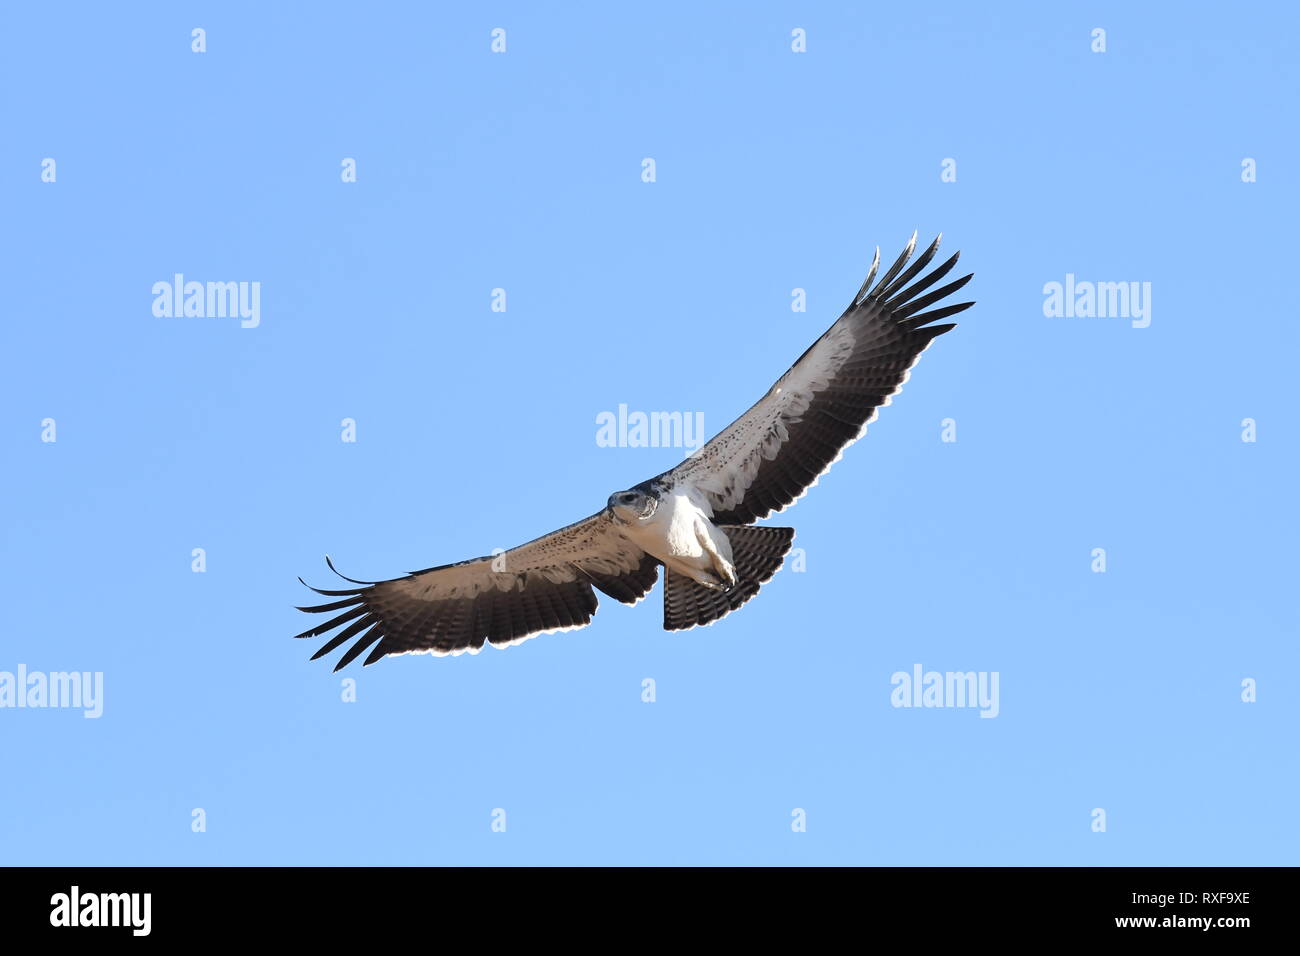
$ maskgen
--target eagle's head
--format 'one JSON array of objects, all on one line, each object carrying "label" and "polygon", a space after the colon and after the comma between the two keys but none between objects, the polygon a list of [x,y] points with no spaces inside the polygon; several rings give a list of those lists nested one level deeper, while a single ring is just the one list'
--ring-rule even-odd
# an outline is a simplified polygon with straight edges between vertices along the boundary
[{"label": "eagle's head", "polygon": [[611,494],[607,506],[614,519],[621,523],[632,523],[649,518],[654,514],[658,504],[658,498],[641,490],[632,489]]}]

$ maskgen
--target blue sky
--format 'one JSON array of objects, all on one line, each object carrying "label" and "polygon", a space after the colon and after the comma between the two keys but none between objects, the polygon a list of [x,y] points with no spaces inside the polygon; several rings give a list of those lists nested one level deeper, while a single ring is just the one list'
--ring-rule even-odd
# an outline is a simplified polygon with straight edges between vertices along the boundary
[{"label": "blue sky", "polygon": [[[0,556],[10,593],[0,671],[103,673],[102,717],[71,709],[1,708],[0,862],[26,864],[1276,864],[1297,862],[1294,357],[1298,322],[1288,294],[1296,207],[1294,9],[1280,5],[1139,10],[1125,4],[998,5],[738,4],[592,7],[161,4],[15,6],[0,37],[5,286],[0,416],[5,526]],[[796,526],[806,570],[785,569],[745,609],[708,630],[662,632],[660,592],[633,610],[605,598],[592,628],[455,660],[405,656],[336,675],[311,655],[297,574],[328,588],[325,553],[354,578],[378,579],[511,546],[593,512],[609,494],[674,465],[682,449],[599,447],[595,416],[614,409],[702,411],[710,435],[750,405],[849,302],[878,243],[892,257],[915,229],[962,250],[977,305],[925,355],[904,392],[807,498],[769,523]],[[179,272],[191,280],[260,282],[260,322],[154,316],[152,287]],[[891,707],[891,675],[914,668],[999,674],[999,710]],[[1150,283],[1150,319],[1044,316],[1044,285],[1077,280]]]}]

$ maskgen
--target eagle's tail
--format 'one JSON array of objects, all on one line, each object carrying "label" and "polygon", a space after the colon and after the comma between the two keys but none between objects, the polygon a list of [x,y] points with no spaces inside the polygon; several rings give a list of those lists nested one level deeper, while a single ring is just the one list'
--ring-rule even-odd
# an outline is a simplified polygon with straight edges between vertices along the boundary
[{"label": "eagle's tail", "polygon": [[779,569],[795,535],[794,528],[719,525],[731,543],[738,583],[727,591],[711,589],[684,575],[665,568],[664,624],[665,630],[680,630],[709,624],[724,617],[747,602]]}]

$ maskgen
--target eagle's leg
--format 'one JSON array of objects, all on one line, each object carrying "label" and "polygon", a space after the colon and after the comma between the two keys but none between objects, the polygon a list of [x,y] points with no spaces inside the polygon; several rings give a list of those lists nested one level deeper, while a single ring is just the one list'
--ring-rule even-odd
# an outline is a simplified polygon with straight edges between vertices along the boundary
[{"label": "eagle's leg", "polygon": [[725,591],[729,590],[738,583],[738,577],[731,559],[731,550],[730,543],[725,534],[701,516],[696,521],[696,537],[709,560],[719,583],[710,586]]}]

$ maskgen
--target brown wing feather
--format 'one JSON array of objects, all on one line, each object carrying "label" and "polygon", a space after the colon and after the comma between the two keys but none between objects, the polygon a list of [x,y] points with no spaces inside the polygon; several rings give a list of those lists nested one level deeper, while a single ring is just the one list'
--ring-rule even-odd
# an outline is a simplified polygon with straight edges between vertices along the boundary
[{"label": "brown wing feather", "polygon": [[970,274],[921,296],[957,264],[956,254],[919,280],[913,281],[936,256],[939,238],[905,271],[915,245],[915,237],[889,271],[872,287],[879,255],[854,302],[828,331],[813,344],[758,403],[678,467],[651,481],[694,484],[712,504],[716,524],[749,524],[794,503],[838,459],[843,449],[861,436],[876,414],[904,384],[909,370],[934,338],[956,327],[952,324],[926,325],[970,308],[972,301],[922,311],[967,284]]},{"label": "brown wing feather", "polygon": [[441,655],[478,652],[487,643],[503,647],[542,633],[575,629],[589,624],[598,606],[593,586],[625,603],[635,603],[654,586],[658,563],[616,532],[605,511],[504,553],[429,569],[385,582],[353,582],[360,587],[317,592],[344,599],[300,610],[311,612],[342,612],[296,637],[320,637],[337,628],[342,628],[312,656],[318,658],[355,639],[335,667],[336,672],[368,649],[367,665],[391,654],[426,652]]}]

